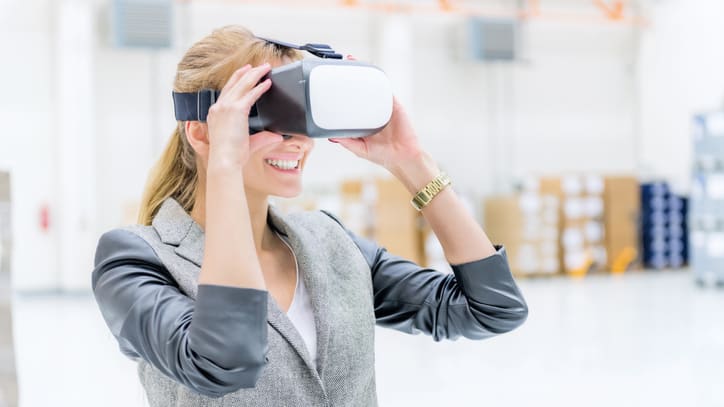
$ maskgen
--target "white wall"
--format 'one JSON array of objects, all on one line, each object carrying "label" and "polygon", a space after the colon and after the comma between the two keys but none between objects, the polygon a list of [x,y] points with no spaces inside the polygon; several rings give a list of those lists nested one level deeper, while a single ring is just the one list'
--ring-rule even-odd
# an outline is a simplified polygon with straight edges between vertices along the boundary
[{"label": "white wall", "polygon": [[[56,92],[54,72],[55,65],[53,33],[54,23],[52,1],[44,0],[28,0],[23,2],[9,1],[0,1],[0,47],[3,55],[2,74],[0,78],[0,88],[5,96],[0,99],[0,121],[2,128],[0,135],[0,167],[11,171],[12,226],[13,252],[11,267],[14,272],[12,277],[14,288],[52,289],[59,285],[57,241],[58,206],[55,197],[55,169],[57,165],[54,131]],[[41,207],[47,204],[51,210],[50,229],[47,233],[41,230],[39,214]]]},{"label": "white wall", "polygon": [[169,51],[122,50],[109,48],[107,44],[99,43],[95,51],[96,75],[95,79],[96,119],[95,131],[97,142],[97,195],[99,211],[97,221],[97,233],[117,226],[123,222],[126,206],[139,200],[149,171],[175,126],[171,96],[172,82],[178,56]]},{"label": "white wall", "polygon": [[59,262],[57,270],[62,291],[87,290],[90,284],[89,272],[93,265],[93,256],[87,255],[94,252],[95,225],[97,204],[95,190],[96,162],[95,146],[97,139],[94,130],[96,117],[93,79],[96,70],[94,56],[95,12],[87,2],[71,1],[54,2],[56,9],[54,14],[55,68],[52,72],[56,89],[54,132],[56,158],[58,162],[54,175],[56,182],[53,192],[57,207],[56,226],[56,238]]},{"label": "white wall", "polygon": [[633,66],[635,32],[628,26],[608,24],[555,23],[534,20],[522,26],[523,62],[511,64],[479,64],[450,58],[450,49],[454,47],[448,33],[461,23],[460,19],[429,18],[419,20],[415,34],[415,111],[420,135],[457,182],[476,195],[509,191],[513,181],[527,175],[568,172],[632,172],[636,170],[636,160],[633,154],[635,137],[634,120],[635,80]]}]

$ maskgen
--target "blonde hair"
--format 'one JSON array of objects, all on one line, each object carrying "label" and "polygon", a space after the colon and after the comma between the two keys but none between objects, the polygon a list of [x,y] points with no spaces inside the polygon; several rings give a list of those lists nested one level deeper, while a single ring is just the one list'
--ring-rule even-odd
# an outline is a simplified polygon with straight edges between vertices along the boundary
[{"label": "blonde hair", "polygon": [[[286,58],[296,60],[303,58],[301,53],[294,49],[278,46],[256,37],[248,30],[239,26],[228,26],[216,30],[193,45],[179,62],[173,88],[177,92],[194,92],[207,88],[220,90],[237,69],[247,64],[256,65]],[[198,175],[194,151],[186,138],[183,122],[179,121],[159,160],[151,171],[141,201],[137,223],[149,226],[164,200],[170,197],[175,199],[187,212],[191,211],[195,203],[195,193],[198,182]]]}]

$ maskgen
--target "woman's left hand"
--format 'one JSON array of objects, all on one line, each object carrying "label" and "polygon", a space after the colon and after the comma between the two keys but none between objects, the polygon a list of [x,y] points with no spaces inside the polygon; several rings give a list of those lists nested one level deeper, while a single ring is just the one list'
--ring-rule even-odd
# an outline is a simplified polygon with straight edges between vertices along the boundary
[{"label": "woman's left hand", "polygon": [[355,138],[329,138],[331,142],[338,143],[359,157],[380,165],[391,171],[396,166],[406,161],[416,158],[421,151],[417,137],[401,104],[393,96],[393,112],[389,123],[380,131],[370,136]]}]

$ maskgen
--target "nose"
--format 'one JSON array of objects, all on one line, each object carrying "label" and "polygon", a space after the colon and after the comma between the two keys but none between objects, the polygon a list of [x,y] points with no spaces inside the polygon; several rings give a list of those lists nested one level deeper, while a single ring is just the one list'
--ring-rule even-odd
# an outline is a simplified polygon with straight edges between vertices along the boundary
[{"label": "nose", "polygon": [[305,135],[301,134],[283,134],[283,143],[289,145],[294,145],[298,147],[302,150],[307,150],[313,144],[313,140]]}]

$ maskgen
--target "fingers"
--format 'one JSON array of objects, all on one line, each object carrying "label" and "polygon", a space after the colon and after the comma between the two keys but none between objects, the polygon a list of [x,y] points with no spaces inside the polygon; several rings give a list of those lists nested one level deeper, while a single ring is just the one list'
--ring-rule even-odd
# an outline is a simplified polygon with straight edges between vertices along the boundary
[{"label": "fingers", "polygon": [[396,110],[402,110],[403,108],[401,104],[397,98],[398,97],[393,96],[393,108]]},{"label": "fingers", "polygon": [[[233,100],[240,98],[258,85],[261,78],[271,70],[270,64],[266,63],[265,64],[249,69],[241,73],[237,81],[227,91],[226,97],[230,98]],[[223,92],[220,97],[224,96]]]},{"label": "fingers", "polygon": [[270,64],[267,63],[253,68],[248,64],[234,72],[222,90],[218,99],[214,105],[210,108],[210,113],[220,111],[243,111],[248,115],[252,105],[271,87],[271,80],[269,79],[259,82],[263,76],[267,74],[271,68]]},{"label": "fingers", "polygon": [[228,89],[232,88],[239,80],[243,75],[251,69],[251,64],[246,64],[246,65],[236,70],[232,75],[224,86],[221,91],[221,95],[222,95],[228,92]]},{"label": "fingers", "polygon": [[248,92],[246,92],[242,98],[242,102],[244,103],[244,106],[248,106],[250,108],[266,91],[270,89],[271,85],[271,80],[267,78],[267,79],[257,85]]},{"label": "fingers", "polygon": [[339,144],[354,154],[359,157],[364,158],[366,154],[366,146],[365,141],[361,138],[329,138],[328,141]]}]

